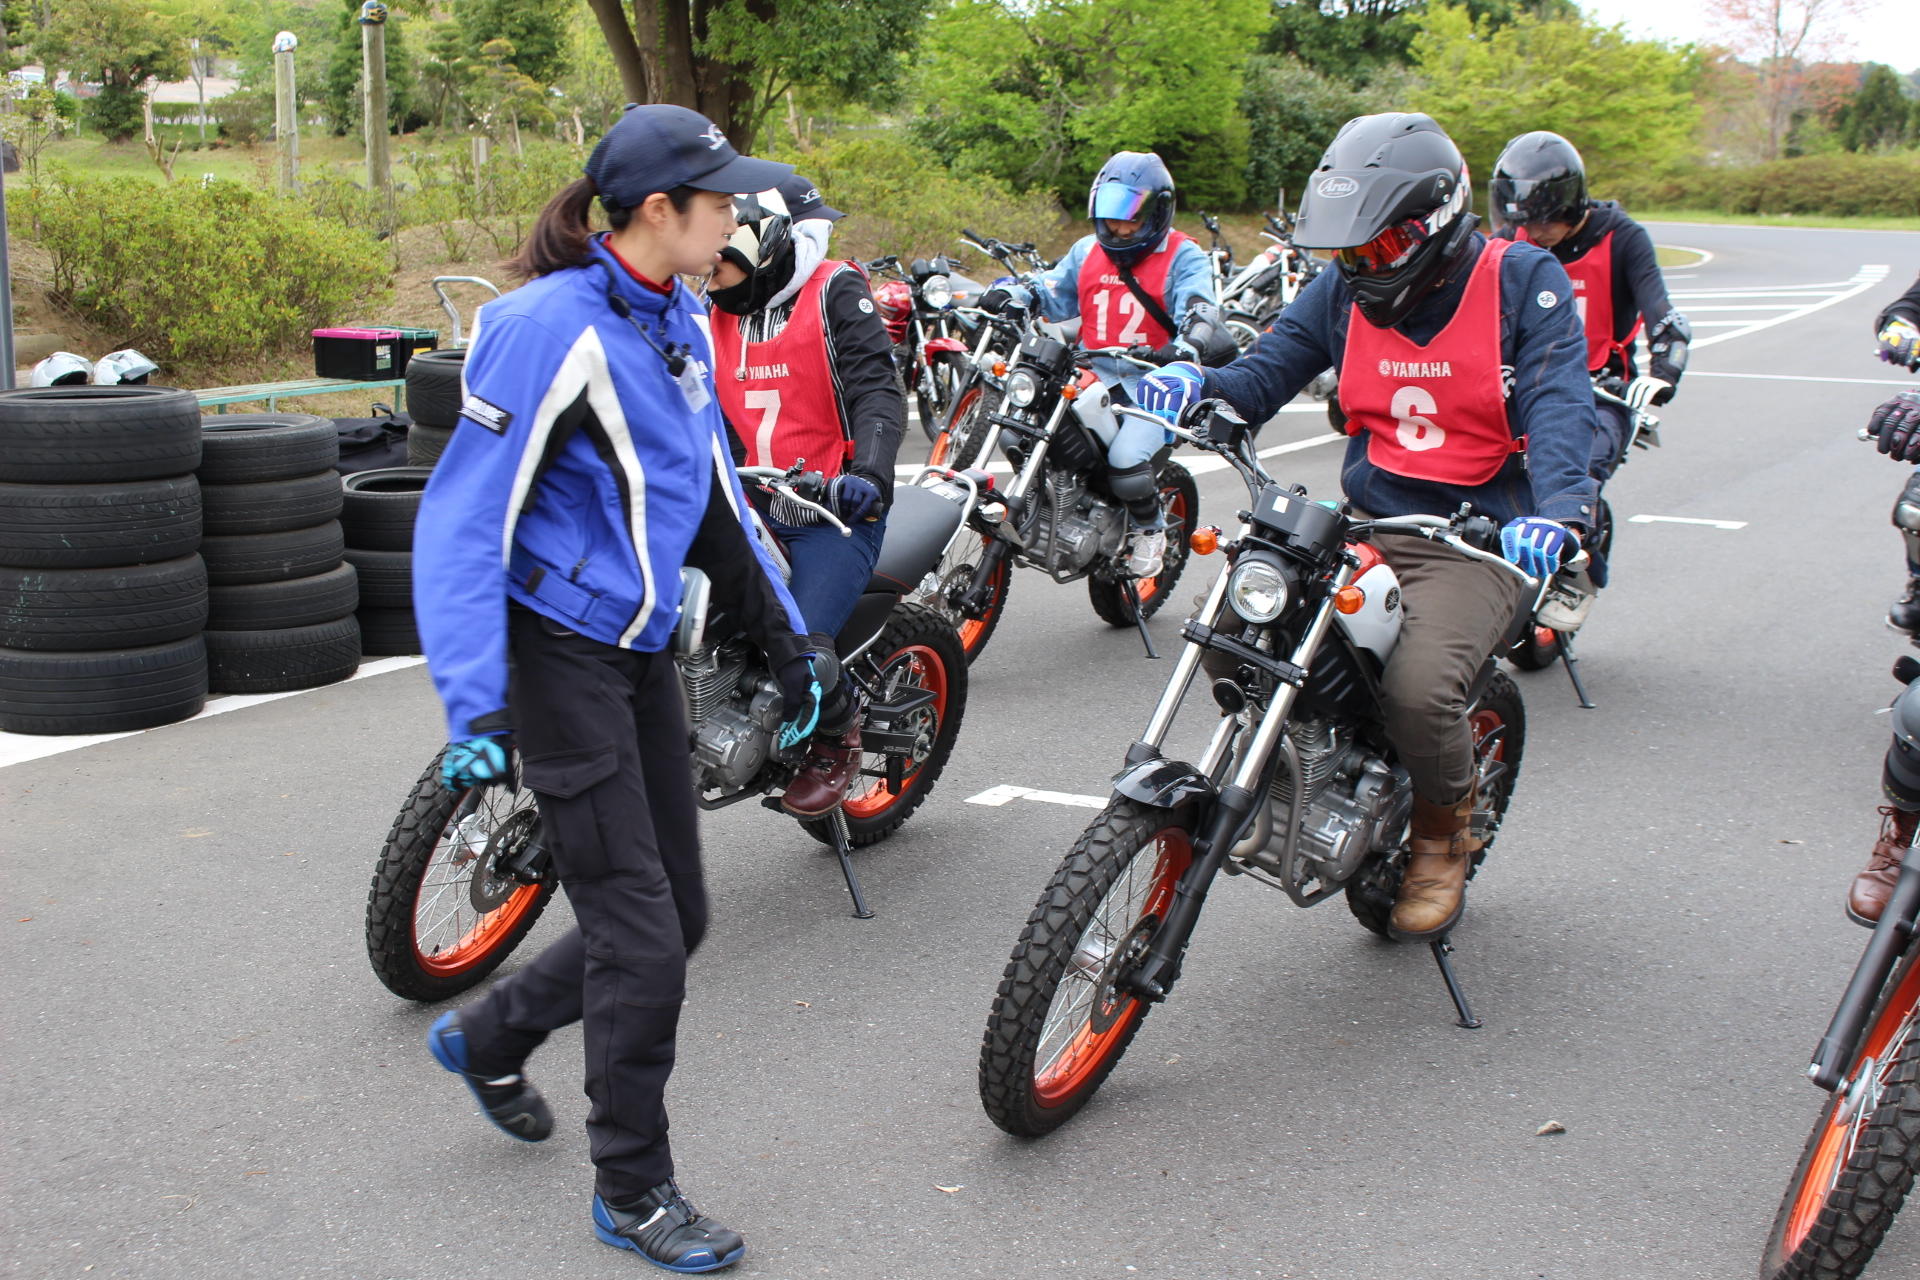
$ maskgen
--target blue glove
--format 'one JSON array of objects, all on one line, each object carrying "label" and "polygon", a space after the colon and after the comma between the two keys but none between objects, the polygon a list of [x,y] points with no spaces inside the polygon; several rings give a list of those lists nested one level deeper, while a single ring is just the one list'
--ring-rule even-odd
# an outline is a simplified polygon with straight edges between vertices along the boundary
[{"label": "blue glove", "polygon": [[848,472],[835,477],[829,486],[828,504],[843,521],[849,524],[878,516],[882,495],[879,486],[864,475]]},{"label": "blue glove", "polygon": [[1569,528],[1557,522],[1538,517],[1528,516],[1512,520],[1503,527],[1500,535],[1502,556],[1535,579],[1548,576],[1558,571],[1564,557],[1578,550],[1579,540]]},{"label": "blue glove", "polygon": [[806,740],[817,726],[824,692],[819,680],[813,653],[797,654],[774,673],[782,691],[784,717],[778,733],[778,746],[784,751]]},{"label": "blue glove", "polygon": [[1161,417],[1173,424],[1188,406],[1200,398],[1204,375],[1199,366],[1191,361],[1181,361],[1164,367],[1144,376],[1136,386],[1134,396],[1140,408]]},{"label": "blue glove", "polygon": [[449,745],[442,757],[441,772],[443,782],[449,789],[460,790],[509,781],[512,774],[512,745],[508,735],[501,733],[474,737]]}]

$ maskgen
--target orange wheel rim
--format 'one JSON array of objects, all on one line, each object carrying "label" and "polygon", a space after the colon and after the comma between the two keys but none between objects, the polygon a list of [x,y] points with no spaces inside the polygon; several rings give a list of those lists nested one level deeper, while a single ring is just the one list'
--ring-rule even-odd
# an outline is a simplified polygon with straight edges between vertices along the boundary
[{"label": "orange wheel rim", "polygon": [[[484,962],[533,909],[543,888],[538,885],[518,885],[491,909],[482,912],[472,903],[473,879],[492,861],[492,830],[464,834],[450,827],[433,851],[416,894],[411,924],[412,944],[417,964],[424,972],[441,977],[456,976]],[[488,813],[503,824],[517,821],[530,824],[538,820],[533,811],[519,808],[516,799],[503,814]],[[490,838],[476,849],[477,837],[483,834]]]},{"label": "orange wheel rim", "polygon": [[[941,656],[928,645],[911,645],[899,649],[882,664],[882,686],[890,689],[902,687],[894,682],[892,675],[896,667],[905,664],[907,670],[902,683],[932,692],[934,696],[929,708],[934,716],[928,747],[938,736],[945,721],[948,699],[948,674]],[[884,776],[885,757],[868,755],[863,758],[861,771],[843,804],[843,810],[848,818],[866,819],[880,816],[909,789],[922,766],[920,762],[908,761],[903,770],[899,790],[890,789]],[[878,768],[882,776],[873,776],[866,771]]]},{"label": "orange wheel rim", "polygon": [[[1172,496],[1166,507],[1167,545],[1170,552],[1178,539],[1183,548],[1188,517],[1187,505],[1184,495],[1177,489],[1166,490]],[[1135,588],[1137,597],[1142,605],[1157,597],[1161,589],[1161,575],[1137,580]]]},{"label": "orange wheel rim", "polygon": [[1488,708],[1483,708],[1473,712],[1469,717],[1469,723],[1474,743],[1476,759],[1490,759],[1497,762],[1503,761],[1506,740],[1503,736],[1494,741],[1490,749],[1482,750],[1488,737],[1504,726],[1504,720],[1498,713]]},{"label": "orange wheel rim", "polygon": [[[1861,1125],[1869,1118],[1873,1100],[1864,1098],[1857,1108],[1843,1095],[1827,1114],[1827,1120],[1796,1189],[1783,1240],[1784,1254],[1795,1254],[1815,1226],[1831,1192],[1851,1158]],[[1920,964],[1914,964],[1865,1037],[1850,1073],[1837,1092],[1844,1095],[1861,1083],[1859,1075],[1870,1059],[1878,1072],[1887,1069],[1886,1056],[1909,1029],[1909,1022],[1920,1003]]]},{"label": "orange wheel rim", "polygon": [[1006,575],[1009,571],[1008,562],[1002,560],[995,573],[989,600],[984,616],[979,619],[961,617],[956,630],[963,649],[969,655],[974,654],[984,639],[1000,608]]},{"label": "orange wheel rim", "polygon": [[[1085,980],[1088,1015],[1057,1050],[1048,1051],[1044,1025],[1040,1048],[1036,1055],[1032,1091],[1034,1100],[1042,1106],[1057,1106],[1069,1100],[1090,1083],[1142,1014],[1139,1000],[1132,996],[1119,997],[1108,991],[1105,1005],[1094,1008],[1109,975],[1103,970],[1096,984],[1090,977]],[[1178,881],[1191,861],[1192,849],[1187,833],[1175,827],[1156,832],[1157,855],[1140,908],[1124,926],[1126,932],[1108,940],[1118,947],[1143,921],[1164,919]],[[1074,955],[1078,959],[1099,922],[1097,918],[1090,925]],[[1108,900],[1124,885],[1124,881],[1109,892]],[[1063,985],[1073,976],[1071,972],[1061,978]],[[1057,987],[1054,1002],[1061,1000],[1062,993]],[[1053,1011],[1050,1007],[1047,1021],[1051,1022]]]},{"label": "orange wheel rim", "polygon": [[949,432],[942,430],[935,439],[929,458],[929,465],[939,466],[945,464],[949,454],[951,441]]}]

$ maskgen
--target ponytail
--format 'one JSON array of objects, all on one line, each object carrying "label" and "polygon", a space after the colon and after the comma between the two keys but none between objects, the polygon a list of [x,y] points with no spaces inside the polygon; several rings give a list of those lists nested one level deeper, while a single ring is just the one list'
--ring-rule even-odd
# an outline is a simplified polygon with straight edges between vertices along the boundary
[{"label": "ponytail", "polygon": [[[599,191],[591,179],[582,176],[561,189],[543,208],[516,256],[508,263],[508,270],[525,280],[566,268],[582,266],[591,260],[592,208]],[[608,225],[617,232],[629,223],[633,210],[608,206],[601,201]],[[676,212],[685,213],[696,191],[689,187],[677,187],[665,193]]]}]

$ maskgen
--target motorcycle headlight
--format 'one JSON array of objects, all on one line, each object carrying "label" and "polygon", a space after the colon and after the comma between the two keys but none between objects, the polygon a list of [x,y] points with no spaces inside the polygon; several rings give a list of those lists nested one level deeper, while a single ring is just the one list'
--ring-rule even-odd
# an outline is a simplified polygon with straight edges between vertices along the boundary
[{"label": "motorcycle headlight", "polygon": [[1234,612],[1248,623],[1262,624],[1272,622],[1284,612],[1289,600],[1289,590],[1286,578],[1278,568],[1265,560],[1251,559],[1243,561],[1232,570],[1228,583],[1227,598]]},{"label": "motorcycle headlight", "polygon": [[1027,408],[1033,404],[1039,393],[1039,382],[1029,370],[1018,369],[1011,374],[1006,383],[1006,400],[1012,406],[1018,408]]},{"label": "motorcycle headlight", "polygon": [[953,293],[949,279],[946,275],[935,274],[926,278],[922,285],[921,294],[923,301],[929,306],[938,310],[944,310],[953,305]]}]

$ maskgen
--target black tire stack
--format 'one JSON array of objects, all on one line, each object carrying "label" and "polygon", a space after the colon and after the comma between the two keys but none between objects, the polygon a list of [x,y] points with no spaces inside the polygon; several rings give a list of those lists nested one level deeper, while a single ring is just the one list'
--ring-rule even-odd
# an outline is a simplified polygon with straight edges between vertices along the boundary
[{"label": "black tire stack", "polygon": [[412,420],[407,439],[409,464],[419,467],[430,467],[435,464],[451,438],[462,402],[462,380],[466,348],[423,350],[408,361],[405,375],[408,412]]},{"label": "black tire stack", "polygon": [[359,621],[366,655],[409,655],[422,653],[412,602],[412,542],[415,518],[432,468],[420,466],[369,470],[345,476],[343,523],[347,543],[346,560],[358,573],[360,589]]},{"label": "black tire stack", "polygon": [[257,694],[310,688],[342,680],[357,670],[361,657],[356,570],[344,562],[341,478],[333,468],[339,454],[333,421],[303,413],[210,415],[201,420],[204,449],[199,474],[205,519],[202,551],[211,585],[206,641],[210,688],[215,692]]},{"label": "black tire stack", "polygon": [[0,391],[0,730],[29,734],[113,733],[148,728],[193,716],[203,707],[208,690],[208,666],[202,633],[208,612],[208,574],[200,556],[201,496],[193,473],[200,460],[199,409],[191,392],[151,386],[79,386]]}]

